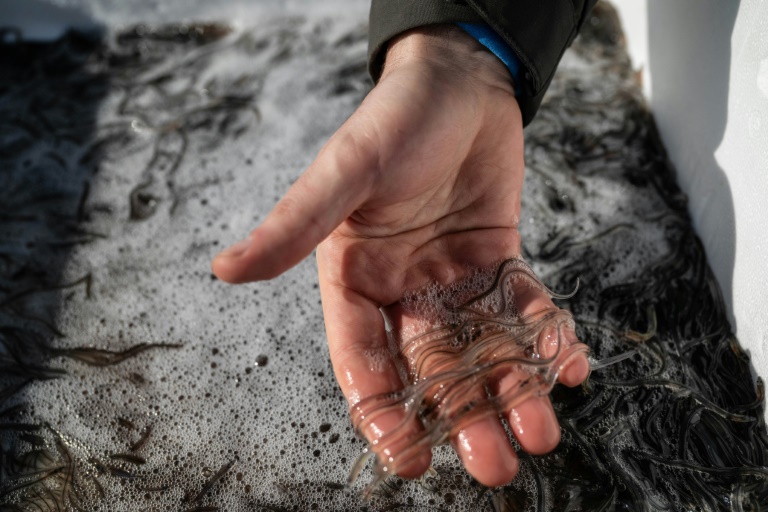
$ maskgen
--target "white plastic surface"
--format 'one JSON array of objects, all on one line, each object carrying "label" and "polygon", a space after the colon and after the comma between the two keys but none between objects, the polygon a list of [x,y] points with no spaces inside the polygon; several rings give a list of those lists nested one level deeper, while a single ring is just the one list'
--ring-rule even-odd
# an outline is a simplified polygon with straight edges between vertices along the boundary
[{"label": "white plastic surface", "polygon": [[629,49],[636,67],[644,70],[645,88],[670,157],[677,167],[680,185],[688,195],[695,226],[705,246],[709,261],[721,286],[735,332],[743,347],[750,353],[754,369],[764,378],[768,375],[768,274],[766,254],[768,250],[768,54],[768,2],[761,0],[724,1],[718,0],[677,0],[673,2],[648,2],[644,0],[616,0],[629,42]]}]

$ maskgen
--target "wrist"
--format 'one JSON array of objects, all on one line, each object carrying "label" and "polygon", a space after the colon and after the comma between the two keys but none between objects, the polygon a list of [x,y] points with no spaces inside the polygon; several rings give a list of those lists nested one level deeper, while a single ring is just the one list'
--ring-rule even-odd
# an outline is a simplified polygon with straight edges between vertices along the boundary
[{"label": "wrist", "polygon": [[392,39],[387,48],[382,78],[402,67],[414,64],[426,64],[439,71],[443,71],[455,76],[473,78],[514,91],[514,84],[508,69],[503,62],[475,39],[457,26],[451,25],[429,25],[407,31]]}]

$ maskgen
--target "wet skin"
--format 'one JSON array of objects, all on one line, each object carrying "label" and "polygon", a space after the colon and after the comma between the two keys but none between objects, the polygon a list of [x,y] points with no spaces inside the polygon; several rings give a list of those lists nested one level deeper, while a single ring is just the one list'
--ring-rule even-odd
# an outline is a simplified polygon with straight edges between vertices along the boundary
[{"label": "wet skin", "polygon": [[[316,159],[251,235],[215,258],[212,270],[222,279],[235,284],[272,278],[292,267],[317,248],[318,273],[330,353],[337,381],[351,405],[369,396],[396,391],[404,386],[389,352],[380,307],[396,304],[406,291],[417,289],[432,281],[447,284],[461,278],[469,267],[485,267],[520,253],[520,236],[517,229],[524,172],[522,122],[509,74],[503,64],[471,38],[455,27],[439,26],[408,31],[390,43],[381,80],[356,111],[322,149]],[[499,418],[486,418],[469,425],[454,436],[452,443],[468,472],[484,485],[495,486],[510,482],[518,471],[518,461]],[[560,431],[548,396],[530,398],[504,414],[522,448],[532,454],[547,453],[559,443]],[[518,290],[519,307],[525,314],[555,307],[546,294],[538,289]],[[578,355],[559,373],[559,381],[569,386],[579,385],[590,370],[585,355]],[[371,442],[397,426],[403,415],[394,412],[379,419],[364,432]],[[397,472],[404,477],[418,477],[430,466],[430,453],[423,453]],[[496,379],[494,392],[501,392],[518,384],[522,376],[512,371]],[[395,321],[404,324],[409,321],[394,309]],[[575,342],[575,334],[569,331],[565,337]],[[395,451],[405,448],[405,444],[388,448]]]}]

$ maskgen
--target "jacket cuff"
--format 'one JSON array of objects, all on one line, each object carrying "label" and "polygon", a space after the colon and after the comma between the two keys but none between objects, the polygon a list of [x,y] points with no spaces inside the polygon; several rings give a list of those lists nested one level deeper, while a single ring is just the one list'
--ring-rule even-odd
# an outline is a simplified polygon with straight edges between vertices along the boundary
[{"label": "jacket cuff", "polygon": [[598,0],[533,0],[512,2],[504,0],[372,0],[370,15],[369,71],[374,81],[379,80],[387,41],[401,32],[420,26],[432,24],[485,23],[504,41],[518,59],[522,68],[514,86],[521,91],[515,95],[522,114],[523,125],[530,123],[539,107],[564,51],[572,41],[585,21],[591,8]]},{"label": "jacket cuff", "polygon": [[469,6],[444,0],[371,0],[370,19],[368,66],[369,72],[375,83],[379,79],[383,65],[387,42],[398,34],[420,26],[436,24],[454,24],[458,22],[473,23],[484,23],[481,17]]},{"label": "jacket cuff", "polygon": [[506,66],[512,77],[516,96],[520,96],[522,92],[521,81],[521,64],[518,58],[504,40],[487,25],[483,24],[458,23],[457,25],[495,55]]},{"label": "jacket cuff", "polygon": [[517,98],[522,115],[524,126],[528,125],[535,115],[552,80],[562,55],[576,36],[589,11],[597,0],[535,0],[514,2],[506,1],[465,0],[481,17],[507,44],[518,57],[524,69],[523,75],[520,85],[522,92]]}]

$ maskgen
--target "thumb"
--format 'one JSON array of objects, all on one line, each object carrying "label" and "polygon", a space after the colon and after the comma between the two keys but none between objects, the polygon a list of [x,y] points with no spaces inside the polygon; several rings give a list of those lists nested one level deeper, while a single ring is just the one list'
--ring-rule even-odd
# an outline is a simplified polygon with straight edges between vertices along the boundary
[{"label": "thumb", "polygon": [[311,253],[317,245],[364,202],[372,190],[378,159],[376,148],[371,139],[354,134],[362,132],[350,129],[350,120],[332,137],[303,175],[293,184],[283,198],[278,202],[262,224],[246,238],[216,256],[212,263],[212,269],[215,275],[226,282],[240,283],[274,278],[295,265]]}]

